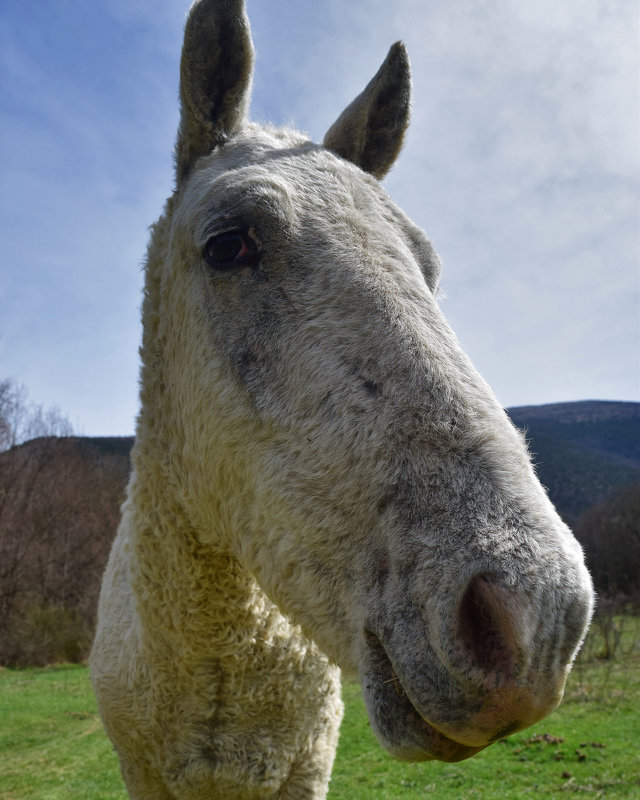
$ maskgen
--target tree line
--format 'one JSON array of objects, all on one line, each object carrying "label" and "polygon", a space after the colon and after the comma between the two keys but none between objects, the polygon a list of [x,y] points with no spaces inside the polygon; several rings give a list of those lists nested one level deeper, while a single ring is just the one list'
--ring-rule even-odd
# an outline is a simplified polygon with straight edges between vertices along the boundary
[{"label": "tree line", "polygon": [[101,577],[118,522],[129,465],[118,453],[93,453],[88,458],[86,450],[91,440],[74,437],[71,422],[56,409],[46,409],[30,402],[25,389],[8,379],[0,382],[0,665],[38,665],[61,661],[80,661],[87,657],[92,637]]}]

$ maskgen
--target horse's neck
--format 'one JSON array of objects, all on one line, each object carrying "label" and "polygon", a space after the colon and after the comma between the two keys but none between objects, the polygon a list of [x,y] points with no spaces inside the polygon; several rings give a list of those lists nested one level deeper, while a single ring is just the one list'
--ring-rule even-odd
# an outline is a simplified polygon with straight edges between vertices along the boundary
[{"label": "horse's neck", "polygon": [[169,648],[173,642],[192,648],[194,657],[198,658],[198,649],[204,652],[215,651],[217,659],[223,657],[227,648],[237,659],[239,642],[255,640],[256,633],[278,624],[282,616],[264,594],[248,571],[244,569],[233,554],[214,544],[204,543],[188,517],[177,488],[158,465],[148,463],[148,455],[138,444],[134,459],[135,467],[129,487],[129,498],[125,509],[132,553],[132,569],[131,580],[140,619],[148,635],[157,643],[158,634],[165,638]]}]

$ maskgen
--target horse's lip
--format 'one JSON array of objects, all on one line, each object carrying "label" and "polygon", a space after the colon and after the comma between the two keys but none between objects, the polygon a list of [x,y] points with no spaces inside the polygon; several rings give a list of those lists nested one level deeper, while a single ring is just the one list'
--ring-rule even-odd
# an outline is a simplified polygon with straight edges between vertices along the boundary
[{"label": "horse's lip", "polygon": [[396,757],[408,761],[438,760],[448,762],[461,761],[474,755],[484,748],[465,745],[447,736],[421,714],[411,701],[405,688],[398,677],[384,645],[377,635],[367,630],[365,636],[368,659],[368,665],[361,676],[363,691],[372,727],[383,745]]}]

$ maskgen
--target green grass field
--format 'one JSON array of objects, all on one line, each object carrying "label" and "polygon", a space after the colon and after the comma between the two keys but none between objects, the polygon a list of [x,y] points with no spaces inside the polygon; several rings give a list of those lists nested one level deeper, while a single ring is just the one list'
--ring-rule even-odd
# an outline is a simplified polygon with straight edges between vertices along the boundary
[{"label": "green grass field", "polygon": [[[471,798],[501,798],[517,800],[582,797],[618,800],[640,798],[640,617],[618,618],[609,636],[619,638],[613,660],[598,658],[605,650],[601,628],[593,628],[583,654],[569,680],[564,703],[558,711],[534,727],[497,744],[468,761],[453,765],[436,763],[409,765],[396,762],[385,754],[371,734],[357,685],[344,685],[346,712],[328,800],[412,800],[431,797],[449,800]],[[65,665],[47,669],[0,670],[0,800],[127,800],[115,757],[99,721],[86,667]]]}]

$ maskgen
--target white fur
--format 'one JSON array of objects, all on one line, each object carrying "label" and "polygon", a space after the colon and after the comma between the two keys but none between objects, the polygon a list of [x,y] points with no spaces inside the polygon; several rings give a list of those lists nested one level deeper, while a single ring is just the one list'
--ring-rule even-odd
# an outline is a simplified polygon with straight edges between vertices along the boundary
[{"label": "white fur", "polygon": [[[360,166],[382,175],[400,146],[372,123],[397,113],[382,86],[407,86],[407,67],[397,46],[360,101],[331,128],[331,150],[312,144],[298,133],[253,127],[243,119],[250,69],[214,131],[197,110],[196,56],[189,53],[191,30],[183,53],[183,118],[178,150],[178,188],[152,232],[146,269],[140,410],[127,503],[104,579],[91,669],[104,724],[118,752],[130,796],[139,799],[324,798],[342,714],[338,668],[360,677],[374,730],[384,746],[400,758],[459,760],[544,716],[556,705],[591,612],[592,589],[579,546],[556,514],[535,476],[524,443],[459,346],[435,300],[440,264],[429,242]],[[259,249],[259,263],[220,271],[202,257],[208,240],[230,229],[243,231]],[[216,14],[242,20],[232,47],[251,46],[237,0],[203,0],[193,10],[190,25],[213,26]],[[355,155],[345,146],[343,126],[368,125]]]}]

